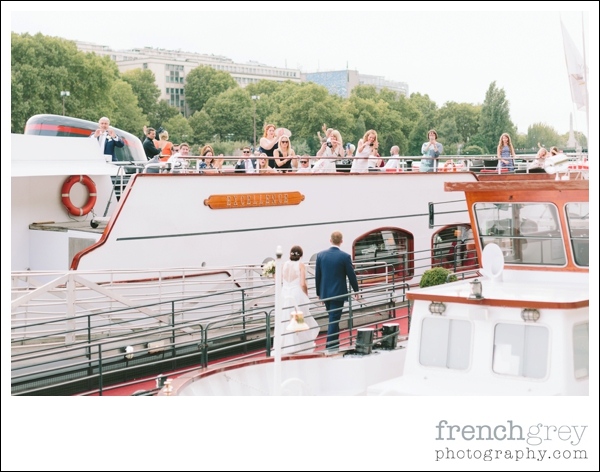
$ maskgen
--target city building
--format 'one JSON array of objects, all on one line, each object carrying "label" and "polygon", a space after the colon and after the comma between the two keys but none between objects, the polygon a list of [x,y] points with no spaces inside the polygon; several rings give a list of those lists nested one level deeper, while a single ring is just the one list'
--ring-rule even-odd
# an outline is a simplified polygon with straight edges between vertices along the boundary
[{"label": "city building", "polygon": [[345,98],[349,97],[352,89],[359,85],[373,85],[378,92],[385,88],[398,93],[408,96],[408,84],[404,82],[399,82],[388,80],[381,76],[367,75],[361,74],[354,70],[341,70],[339,71],[332,71],[308,73],[302,74],[302,81],[308,81],[316,83],[327,88],[331,94],[336,94]]},{"label": "city building", "polygon": [[139,49],[123,50],[114,50],[106,46],[85,42],[76,42],[77,48],[83,52],[93,52],[102,56],[106,55],[116,62],[118,67],[121,72],[133,69],[151,70],[156,78],[156,83],[161,92],[159,99],[165,99],[170,104],[178,108],[185,116],[189,116],[189,109],[186,105],[184,88],[185,78],[189,72],[200,65],[204,65],[230,73],[233,79],[242,87],[246,86],[264,79],[280,82],[288,80],[297,83],[301,83],[300,70],[274,67],[252,61],[245,63],[236,63],[224,56],[204,54],[144,47]]}]

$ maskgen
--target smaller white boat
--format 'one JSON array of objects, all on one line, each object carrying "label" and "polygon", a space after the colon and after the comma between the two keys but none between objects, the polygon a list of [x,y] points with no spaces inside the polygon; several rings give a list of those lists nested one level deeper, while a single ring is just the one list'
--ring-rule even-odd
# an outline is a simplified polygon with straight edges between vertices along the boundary
[{"label": "smaller white boat", "polygon": [[319,354],[285,357],[278,368],[278,358],[246,361],[191,372],[170,381],[159,395],[270,395],[274,394],[353,395],[589,395],[589,181],[533,181],[527,183],[505,182],[446,183],[446,191],[465,191],[477,250],[483,265],[477,277],[407,292],[413,304],[410,334],[406,350],[401,342],[395,349],[382,351],[355,350],[333,355]]}]

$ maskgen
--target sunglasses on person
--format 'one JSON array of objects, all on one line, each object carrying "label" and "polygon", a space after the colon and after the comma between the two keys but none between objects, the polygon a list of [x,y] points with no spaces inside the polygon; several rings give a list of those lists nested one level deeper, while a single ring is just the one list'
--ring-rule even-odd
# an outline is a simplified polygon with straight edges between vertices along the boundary
[{"label": "sunglasses on person", "polygon": [[299,161],[300,164],[308,164],[308,161]]},{"label": "sunglasses on person", "polygon": [[287,140],[283,140],[281,141],[282,145],[284,143],[289,143],[289,141]]},{"label": "sunglasses on person", "polygon": [[248,150],[244,150],[243,153],[246,154],[250,154],[250,151]]}]

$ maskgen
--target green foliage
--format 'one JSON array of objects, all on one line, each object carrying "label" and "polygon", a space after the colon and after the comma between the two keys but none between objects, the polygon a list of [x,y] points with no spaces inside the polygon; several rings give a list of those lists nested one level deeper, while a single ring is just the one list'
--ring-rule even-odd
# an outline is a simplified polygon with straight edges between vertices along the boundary
[{"label": "green foliage", "polygon": [[120,79],[114,82],[110,92],[111,99],[117,104],[110,116],[111,125],[138,136],[143,127],[146,122],[146,118],[138,105],[137,96],[133,93],[131,85]]},{"label": "green foliage", "polygon": [[[481,115],[481,105],[474,105],[466,103],[458,103],[450,101],[445,103],[438,111],[437,118],[440,127],[442,122],[447,119],[454,119],[458,131],[461,137],[457,142],[465,143],[478,132],[480,115]],[[440,132],[440,141],[442,136]]]},{"label": "green foliage", "polygon": [[[478,146],[483,151],[482,154],[488,154],[490,153],[486,146],[485,142],[485,138],[480,134],[477,134],[471,138],[468,143],[469,146]],[[497,144],[497,142],[494,146],[494,151],[496,150]]]},{"label": "green foliage", "polygon": [[244,141],[249,142],[252,140],[253,132],[253,106],[251,98],[246,91],[240,88],[232,88],[216,96],[211,97],[205,104],[204,109],[214,127],[214,132],[219,135],[221,141],[228,140]]},{"label": "green foliage", "polygon": [[421,117],[410,133],[408,141],[408,155],[413,156],[420,156],[421,152],[422,144],[428,140],[428,131],[434,127],[433,118],[432,114]]},{"label": "green foliage", "polygon": [[410,101],[419,112],[422,116],[431,114],[435,113],[437,108],[436,103],[431,100],[427,94],[423,95],[419,93],[413,93],[410,97]]},{"label": "green foliage", "polygon": [[189,142],[194,136],[194,132],[187,119],[182,115],[178,113],[177,115],[171,118],[162,124],[163,128],[169,132],[169,140],[173,143]]},{"label": "green foliage", "polygon": [[155,112],[161,92],[155,82],[155,74],[150,70],[143,70],[139,68],[123,72],[121,75],[122,80],[130,84],[132,89],[138,100],[138,104],[141,108],[143,112],[148,118],[150,121],[150,116]]},{"label": "green foliage", "polygon": [[206,112],[204,110],[200,111],[197,111],[190,117],[188,121],[193,131],[193,137],[192,141],[195,143],[206,143],[212,140],[215,134],[214,127],[210,118]]},{"label": "green foliage", "polygon": [[477,156],[486,154],[483,149],[479,146],[475,145],[470,145],[466,147],[465,147],[463,151],[463,154],[468,155],[473,155]]},{"label": "green foliage", "polygon": [[[447,276],[452,272],[447,269],[440,267],[436,267],[426,270],[421,278],[419,286],[422,288],[432,286],[438,285],[446,283]],[[452,275],[448,281],[453,282],[457,280],[457,276]]]},{"label": "green foliage", "polygon": [[500,137],[504,133],[509,133],[512,139],[516,134],[516,129],[510,118],[509,102],[506,98],[504,89],[497,89],[495,80],[489,86],[481,111],[479,126],[479,132],[483,137],[485,141],[485,147],[495,153]]},{"label": "green foliage", "polygon": [[186,78],[185,93],[186,99],[192,113],[202,109],[208,100],[217,96],[221,93],[233,88],[239,88],[239,86],[229,73],[224,71],[216,70],[209,66],[205,66],[201,65],[189,72]]},{"label": "green foliage", "polygon": [[11,40],[11,132],[22,133],[26,122],[32,115],[45,113],[54,114],[62,114],[62,102],[61,91],[70,91],[70,96],[64,99],[65,115],[96,121],[102,116],[111,116],[118,105],[110,94],[113,85],[119,75],[116,64],[107,57],[102,57],[77,51],[74,41],[46,36],[39,33],[34,36],[25,33],[21,35],[12,32]]},{"label": "green foliage", "polygon": [[536,123],[528,127],[527,136],[525,142],[526,147],[538,150],[537,142],[548,149],[554,145],[562,147],[565,142],[553,127],[549,126],[544,123]]},{"label": "green foliage", "polygon": [[439,142],[443,144],[445,152],[448,153],[446,147],[450,144],[455,144],[461,142],[462,138],[458,131],[455,119],[450,117],[448,118],[444,118],[439,124],[436,129],[439,137]]},{"label": "green foliage", "polygon": [[149,122],[151,127],[155,128],[157,131],[160,126],[165,126],[162,124],[166,122],[170,119],[180,114],[179,110],[175,107],[171,106],[166,100],[160,100],[152,113],[148,117]]}]

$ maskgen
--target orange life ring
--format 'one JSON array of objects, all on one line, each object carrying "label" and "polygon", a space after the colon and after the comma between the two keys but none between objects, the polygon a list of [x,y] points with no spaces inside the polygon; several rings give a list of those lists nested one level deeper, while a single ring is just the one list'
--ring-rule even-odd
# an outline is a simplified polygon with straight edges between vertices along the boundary
[{"label": "orange life ring", "polygon": [[[93,208],[97,199],[97,189],[92,179],[85,175],[71,175],[65,182],[62,187],[61,192],[62,202],[70,214],[77,216],[82,216],[88,214]],[[81,208],[75,206],[70,199],[70,191],[73,186],[77,182],[81,183],[87,187],[89,194],[88,202]]]}]

